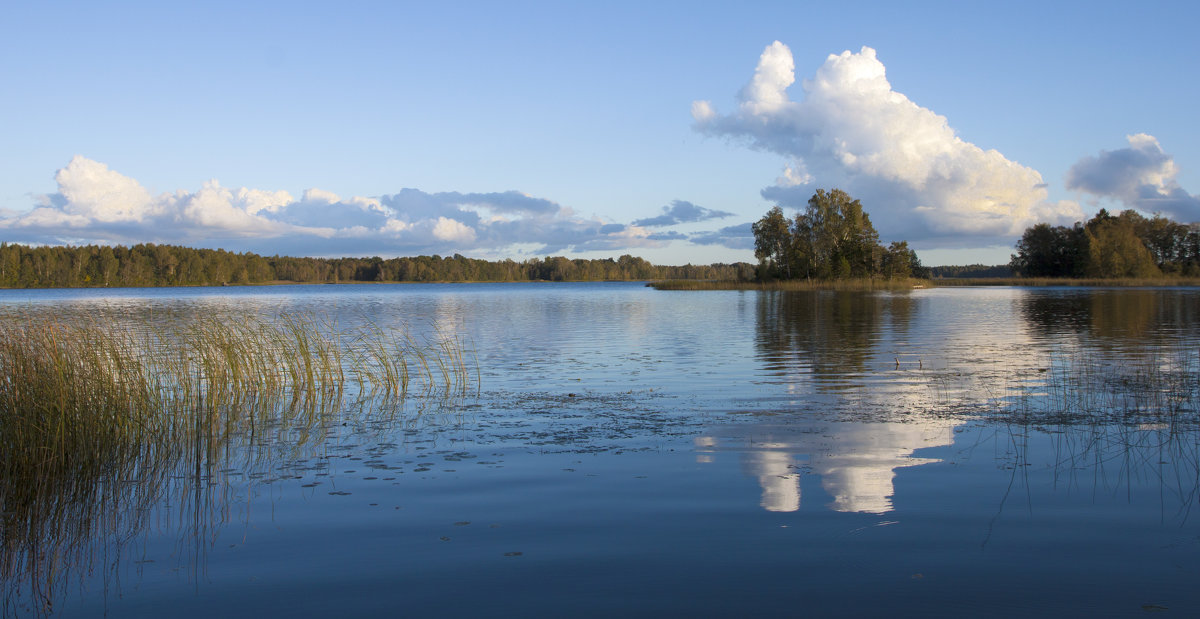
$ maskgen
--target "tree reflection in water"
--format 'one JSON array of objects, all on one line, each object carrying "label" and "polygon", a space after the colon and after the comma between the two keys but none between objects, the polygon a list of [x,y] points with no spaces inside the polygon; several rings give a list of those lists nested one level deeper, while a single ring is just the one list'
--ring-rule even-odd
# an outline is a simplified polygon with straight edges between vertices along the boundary
[{"label": "tree reflection in water", "polygon": [[978,348],[991,354],[963,354],[969,347],[947,332],[938,349],[930,344],[916,354],[931,361],[928,367],[901,368],[910,330],[923,322],[918,301],[897,293],[779,292],[759,295],[756,340],[763,372],[788,384],[796,399],[783,403],[766,424],[725,427],[694,442],[699,462],[711,462],[722,453],[738,453],[745,471],[762,486],[761,506],[768,511],[795,511],[801,508],[801,477],[818,474],[833,511],[883,514],[893,509],[896,469],[943,461],[913,456],[918,449],[953,446],[957,429],[970,422],[996,430],[1015,474],[1030,464],[1029,435],[1046,438],[1054,453],[1037,453],[1054,470],[1054,482],[1069,486],[1087,481],[1094,486],[1157,484],[1184,513],[1196,499],[1199,483],[1200,365],[1194,345],[1200,338],[1200,308],[1191,298],[1163,290],[1031,290],[1016,294],[1019,322],[1007,333],[979,333]]}]

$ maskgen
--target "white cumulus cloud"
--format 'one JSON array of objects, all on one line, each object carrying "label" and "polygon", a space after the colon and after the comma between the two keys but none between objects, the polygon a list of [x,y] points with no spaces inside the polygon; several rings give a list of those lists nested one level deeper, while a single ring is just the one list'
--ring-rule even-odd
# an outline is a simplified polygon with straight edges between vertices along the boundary
[{"label": "white cumulus cloud", "polygon": [[1162,213],[1180,221],[1193,222],[1200,220],[1200,196],[1190,194],[1180,186],[1176,179],[1178,168],[1171,156],[1165,152],[1155,137],[1143,133],[1127,136],[1128,147],[1111,151],[1102,151],[1097,157],[1088,156],[1081,159],[1069,170],[1066,183],[1068,188],[1088,193],[1100,198],[1112,198],[1125,206],[1149,213]]},{"label": "white cumulus cloud", "polygon": [[75,223],[88,221],[111,222],[137,221],[159,210],[148,192],[135,180],[111,170],[104,164],[76,155],[67,165],[56,173],[55,180],[59,187],[59,203],[44,199],[42,204],[50,210],[57,210],[63,220]]},{"label": "white cumulus cloud", "polygon": [[740,91],[737,111],[721,116],[710,103],[702,100],[691,105],[696,129],[706,134],[746,141],[751,147],[785,156],[790,162],[776,184],[763,190],[764,197],[791,206],[802,206],[817,187],[839,187],[861,200],[883,235],[917,240],[938,237],[1002,237],[1019,235],[1025,228],[1039,222],[1068,223],[1083,217],[1075,202],[1048,202],[1046,187],[1039,172],[1009,160],[996,150],[985,150],[958,137],[945,118],[894,91],[873,48],[829,56],[813,77],[801,83],[802,99],[792,100],[787,90],[795,83],[794,59],[788,47],[778,41],[767,46],[749,83]]}]

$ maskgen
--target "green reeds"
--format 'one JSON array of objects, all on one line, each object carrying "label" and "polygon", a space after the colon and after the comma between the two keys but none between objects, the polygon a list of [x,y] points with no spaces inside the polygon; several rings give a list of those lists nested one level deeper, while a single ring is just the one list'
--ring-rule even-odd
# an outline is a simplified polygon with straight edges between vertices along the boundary
[{"label": "green reeds", "polygon": [[235,454],[254,458],[285,459],[311,439],[322,440],[336,416],[396,409],[413,395],[443,405],[469,392],[473,381],[459,339],[440,334],[421,342],[408,333],[370,325],[344,329],[312,315],[281,315],[269,318],[224,315],[110,316],[49,316],[39,313],[36,317],[10,316],[0,317],[0,575],[4,580],[6,614],[14,602],[25,612],[47,612],[66,572],[88,572],[76,563],[93,554],[83,550],[101,539],[126,537],[142,527],[136,521],[180,469],[194,470],[197,488],[214,464]]},{"label": "green reeds", "polygon": [[209,437],[245,431],[266,417],[281,417],[303,423],[344,407],[349,383],[355,397],[394,401],[405,398],[417,383],[425,395],[462,395],[470,390],[471,376],[460,340],[443,334],[422,344],[406,332],[393,332],[371,325],[347,332],[311,316],[282,315],[271,321],[216,316],[170,320],[165,325],[124,327],[91,321],[47,318],[0,322],[0,452],[4,469],[32,460],[51,467],[69,460],[75,466],[102,466],[118,446],[187,439],[199,425]]}]

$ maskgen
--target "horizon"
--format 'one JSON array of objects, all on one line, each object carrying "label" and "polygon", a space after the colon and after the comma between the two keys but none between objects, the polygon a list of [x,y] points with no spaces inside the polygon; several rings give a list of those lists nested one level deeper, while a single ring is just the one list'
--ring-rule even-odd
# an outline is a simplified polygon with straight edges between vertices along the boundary
[{"label": "horizon", "polygon": [[[371,2],[344,7],[217,3],[194,8],[133,2],[116,7],[27,5],[12,8],[0,77],[10,95],[0,103],[8,146],[0,156],[0,241],[30,245],[163,244],[269,255],[328,258],[462,256],[489,261],[554,256],[594,259],[633,255],[659,265],[755,262],[750,225],[776,203],[793,215],[818,188],[840,188],[861,201],[884,241],[907,240],[926,266],[1006,265],[1023,230],[1037,223],[1070,226],[1103,208],[1164,215],[1185,224],[1200,220],[1200,132],[1191,109],[1200,85],[1181,78],[1200,47],[1189,29],[1200,9],[1187,2],[1163,2],[1141,7],[1076,2],[995,7],[932,3],[917,7],[875,3],[848,8],[781,3],[570,6],[533,2],[516,8],[477,3],[432,8]],[[1153,33],[1150,46],[1129,32]]]},{"label": "horizon", "polygon": [[[139,245],[163,246],[205,251],[222,251],[235,254],[250,254],[269,260],[274,258],[326,260],[362,260],[366,261],[379,259],[384,261],[426,258],[452,259],[458,256],[468,260],[478,260],[496,263],[511,260],[519,264],[525,262],[563,257],[573,260],[617,261],[626,255],[583,258],[579,256],[569,256],[562,254],[543,254],[523,256],[519,258],[501,258],[495,259],[479,258],[459,253],[451,254],[416,254],[385,257],[374,255],[301,256],[281,254],[263,254],[249,250],[240,252],[217,247],[196,247],[150,242],[110,245],[85,244],[81,245],[32,245],[0,241],[0,245],[15,246],[25,246],[30,248],[49,247],[62,247],[68,249],[76,249],[89,246],[131,249]],[[757,259],[726,262],[711,262],[707,263],[691,262],[679,264],[664,264],[652,262],[640,256],[628,254],[634,258],[645,260],[653,266],[660,267],[710,266],[740,264],[757,265]],[[922,263],[922,266],[930,268],[951,267],[1004,267],[1009,262],[993,264],[975,263],[930,265]]]}]

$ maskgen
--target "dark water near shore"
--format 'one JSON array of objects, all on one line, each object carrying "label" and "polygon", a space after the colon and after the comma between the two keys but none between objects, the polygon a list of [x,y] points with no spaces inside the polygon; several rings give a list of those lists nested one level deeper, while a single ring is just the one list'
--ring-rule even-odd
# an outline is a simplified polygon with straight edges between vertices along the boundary
[{"label": "dark water near shore", "polygon": [[1200,612],[1200,377],[1200,289],[933,289],[898,292],[658,292],[633,283],[584,284],[368,285],[192,289],[0,291],[0,317],[82,313],[98,320],[172,320],[184,315],[305,312],[343,323],[366,321],[420,335],[453,334],[466,344],[478,366],[478,393],[454,400],[411,398],[406,409],[386,418],[353,411],[307,434],[280,431],[269,456],[249,445],[183,466],[135,500],[80,508],[94,518],[87,540],[74,542],[51,587],[20,572],[5,573],[6,614],[60,613],[65,616],[349,615],[554,616],[1040,615],[1121,616],[1153,611],[1190,617]]}]

